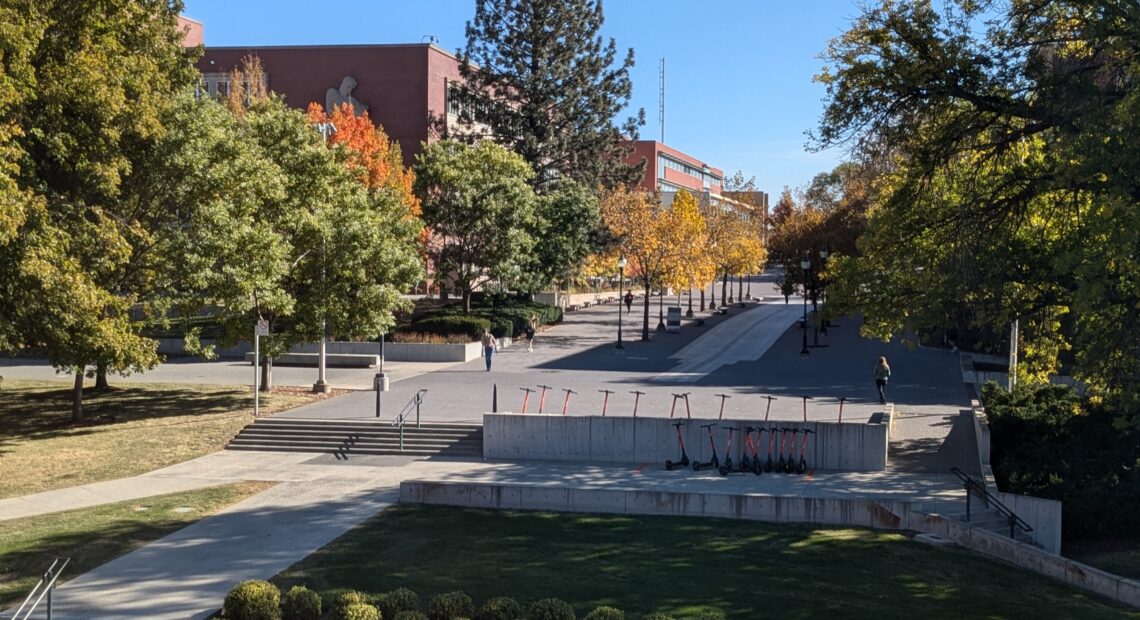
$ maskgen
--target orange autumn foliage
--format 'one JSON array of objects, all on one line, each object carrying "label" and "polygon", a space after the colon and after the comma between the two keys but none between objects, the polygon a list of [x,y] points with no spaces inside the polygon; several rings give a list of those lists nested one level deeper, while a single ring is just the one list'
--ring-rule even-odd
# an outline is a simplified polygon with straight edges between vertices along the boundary
[{"label": "orange autumn foliage", "polygon": [[318,103],[310,103],[307,112],[310,123],[330,123],[336,127],[335,133],[331,133],[328,139],[330,144],[343,144],[347,149],[349,156],[348,165],[363,185],[371,190],[385,189],[393,191],[399,196],[402,203],[408,206],[410,216],[417,217],[421,214],[420,200],[412,192],[414,173],[410,168],[404,166],[400,147],[398,143],[390,139],[380,126],[374,125],[367,112],[356,117],[350,104],[344,104],[329,116]]}]

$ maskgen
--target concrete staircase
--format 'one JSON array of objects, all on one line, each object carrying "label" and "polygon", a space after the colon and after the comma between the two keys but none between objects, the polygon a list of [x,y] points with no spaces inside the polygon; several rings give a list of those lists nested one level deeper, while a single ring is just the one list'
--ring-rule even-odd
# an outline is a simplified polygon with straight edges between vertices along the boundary
[{"label": "concrete staircase", "polygon": [[257,420],[243,429],[227,444],[226,449],[289,452],[304,452],[361,455],[441,456],[472,458],[483,458],[483,425],[461,423],[409,425],[404,426],[403,451],[400,450],[400,430],[389,422],[353,421],[336,421],[305,419],[266,418]]},{"label": "concrete staircase", "polygon": [[[979,499],[971,509],[970,519],[967,520],[965,512],[955,513],[944,515],[947,517],[968,525],[971,527],[985,530],[1006,538],[1010,538],[1010,527],[1007,518],[995,510],[984,506]],[[1033,537],[1015,525],[1014,530],[1014,540],[1039,547]]]}]

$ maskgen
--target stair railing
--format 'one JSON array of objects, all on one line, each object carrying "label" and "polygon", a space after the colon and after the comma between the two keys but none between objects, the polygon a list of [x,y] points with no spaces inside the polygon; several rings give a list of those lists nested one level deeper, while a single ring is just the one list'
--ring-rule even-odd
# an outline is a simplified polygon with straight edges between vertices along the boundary
[{"label": "stair railing", "polygon": [[971,493],[977,493],[985,504],[995,510],[1005,518],[1009,525],[1009,535],[1011,539],[1015,538],[1016,528],[1019,528],[1025,532],[1030,532],[1034,529],[1025,521],[1005,505],[980,482],[974,479],[956,466],[950,469],[962,482],[966,491],[966,521],[969,522],[971,517]]},{"label": "stair railing", "polygon": [[27,620],[46,596],[47,600],[46,616],[47,620],[52,620],[52,594],[57,580],[64,569],[70,561],[70,557],[61,558],[57,557],[31,591],[12,617],[12,620]]},{"label": "stair railing", "polygon": [[404,452],[404,427],[407,422],[407,419],[414,409],[415,417],[415,427],[420,428],[420,422],[421,406],[424,396],[429,390],[421,388],[401,410],[393,422],[393,426],[398,427],[399,433],[399,451]]}]

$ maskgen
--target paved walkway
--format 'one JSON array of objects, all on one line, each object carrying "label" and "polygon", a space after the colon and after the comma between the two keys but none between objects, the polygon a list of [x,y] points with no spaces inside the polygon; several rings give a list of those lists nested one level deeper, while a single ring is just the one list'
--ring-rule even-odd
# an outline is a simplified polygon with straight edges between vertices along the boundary
[{"label": "paved walkway", "polygon": [[[808,417],[817,421],[837,418],[837,396],[847,395],[844,419],[863,419],[882,409],[872,395],[871,369],[878,354],[888,354],[896,371],[890,391],[901,412],[890,454],[900,464],[883,473],[816,472],[810,477],[770,475],[720,477],[709,473],[665,472],[659,467],[622,466],[602,467],[568,463],[502,463],[390,457],[356,457],[340,462],[328,455],[222,452],[132,478],[0,501],[0,516],[13,518],[243,480],[279,481],[276,487],[68,582],[57,591],[56,618],[203,618],[218,607],[226,591],[241,579],[270,577],[395,501],[400,479],[423,478],[697,490],[718,493],[751,492],[784,495],[907,498],[936,506],[959,500],[958,484],[943,468],[946,462],[969,463],[973,431],[962,424],[959,410],[967,405],[956,358],[945,353],[859,339],[853,319],[836,327],[807,358],[800,358],[801,332],[788,328],[795,306],[779,301],[731,309],[730,315],[710,317],[704,326],[689,325],[679,334],[654,334],[643,342],[638,329],[627,330],[624,354],[614,353],[618,307],[602,306],[567,315],[566,323],[539,334],[533,354],[518,345],[496,356],[493,372],[483,371],[481,359],[420,375],[411,369],[384,394],[386,420],[419,389],[427,389],[426,420],[476,420],[491,405],[492,386],[499,386],[499,410],[519,409],[522,385],[552,384],[545,411],[560,410],[565,396],[560,388],[574,389],[569,414],[599,413],[604,389],[614,390],[608,415],[629,415],[633,406],[629,390],[645,390],[638,415],[667,415],[672,392],[690,391],[694,416],[715,416],[716,393],[732,393],[725,415],[763,417],[764,395],[775,395],[770,419],[797,419],[803,416],[803,396],[810,396]],[[359,392],[300,408],[281,415],[320,418],[373,417],[376,393]],[[227,370],[203,370],[202,383]],[[185,382],[198,375],[188,371],[169,380]],[[1,373],[17,377],[12,365]]]}]

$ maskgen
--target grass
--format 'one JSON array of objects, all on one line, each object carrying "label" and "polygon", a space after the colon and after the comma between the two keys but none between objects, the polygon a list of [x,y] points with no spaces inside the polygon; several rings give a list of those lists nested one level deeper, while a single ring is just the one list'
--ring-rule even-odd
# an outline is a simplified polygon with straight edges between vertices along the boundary
[{"label": "grass", "polygon": [[169,534],[221,509],[269,487],[271,483],[245,482],[94,507],[12,520],[0,521],[0,608],[8,607],[24,598],[56,556],[71,556],[71,561],[60,579],[73,578],[110,560]]},{"label": "grass", "polygon": [[1140,580],[1140,539],[1132,540],[1116,540],[1066,544],[1064,551],[1065,556],[1115,574],[1134,580]]},{"label": "grass", "polygon": [[962,550],[928,547],[899,534],[857,529],[826,529],[729,520],[485,511],[453,508],[396,506],[356,528],[274,578],[284,588],[300,583],[315,589],[353,588],[377,594],[402,586],[419,592],[422,602],[441,592],[463,589],[479,604],[491,596],[509,596],[521,602],[554,596],[572,603],[580,617],[599,604],[624,609],[631,620],[657,610],[684,619],[719,610],[732,620],[750,620],[763,617],[808,618],[1029,618],[1140,618],[1140,611],[1131,611],[1042,576],[988,560]]},{"label": "grass", "polygon": [[[248,388],[199,385],[125,384],[102,392],[87,390],[83,399],[87,421],[73,424],[70,411],[71,386],[60,382],[5,380],[0,388],[0,498],[16,496],[140,474],[217,451],[244,426],[252,421],[252,401]],[[313,394],[271,393],[261,398],[264,412],[284,410],[313,400]]]}]

